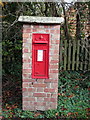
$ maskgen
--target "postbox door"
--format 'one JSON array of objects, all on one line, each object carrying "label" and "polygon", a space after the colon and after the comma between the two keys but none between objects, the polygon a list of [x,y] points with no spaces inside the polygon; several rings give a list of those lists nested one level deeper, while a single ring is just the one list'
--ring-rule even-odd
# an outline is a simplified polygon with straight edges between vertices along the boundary
[{"label": "postbox door", "polygon": [[[32,58],[33,56],[32,61],[32,77],[35,78],[48,78],[48,70],[49,56],[49,35],[47,34],[33,34],[33,39],[34,37],[33,44],[33,50],[31,51],[33,51],[32,55],[33,53]],[[40,38],[41,36],[42,38],[43,39]]]}]

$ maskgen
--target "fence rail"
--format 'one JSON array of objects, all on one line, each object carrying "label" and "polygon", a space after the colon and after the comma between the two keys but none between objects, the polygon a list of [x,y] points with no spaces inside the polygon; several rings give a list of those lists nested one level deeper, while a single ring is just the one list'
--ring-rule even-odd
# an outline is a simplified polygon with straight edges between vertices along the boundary
[{"label": "fence rail", "polygon": [[70,41],[66,40],[61,40],[60,49],[60,69],[63,70],[90,70],[90,44],[89,40],[85,39],[86,40],[82,39],[84,40],[68,40]]}]

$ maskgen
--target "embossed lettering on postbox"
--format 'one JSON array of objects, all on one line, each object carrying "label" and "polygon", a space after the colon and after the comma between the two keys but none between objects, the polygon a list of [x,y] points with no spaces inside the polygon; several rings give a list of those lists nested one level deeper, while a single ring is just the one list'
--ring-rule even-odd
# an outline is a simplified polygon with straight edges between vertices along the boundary
[{"label": "embossed lettering on postbox", "polygon": [[49,69],[48,65],[49,67],[49,34],[43,34],[33,33],[32,38],[32,78],[48,78],[48,70],[49,72],[48,68]]}]

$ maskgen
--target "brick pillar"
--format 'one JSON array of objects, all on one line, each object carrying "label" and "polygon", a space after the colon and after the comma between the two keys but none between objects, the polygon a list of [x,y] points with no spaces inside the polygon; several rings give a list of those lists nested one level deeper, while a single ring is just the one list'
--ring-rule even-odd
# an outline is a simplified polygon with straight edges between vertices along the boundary
[{"label": "brick pillar", "polygon": [[[20,20],[18,21],[25,22],[23,25],[23,60],[22,77],[22,91],[23,99],[22,97],[23,110],[31,110],[29,111],[41,110],[56,109],[57,107],[57,102],[58,84],[58,72],[59,56],[59,52],[60,34],[60,25],[58,24],[48,24],[44,23],[44,24],[40,22],[40,23],[37,22],[36,24],[30,23],[25,24],[27,23],[22,19],[18,19]],[[32,76],[32,34],[34,33],[39,33],[46,34],[46,33],[50,35],[49,46],[49,78],[47,79],[41,79],[43,78],[37,79],[33,79]]]}]

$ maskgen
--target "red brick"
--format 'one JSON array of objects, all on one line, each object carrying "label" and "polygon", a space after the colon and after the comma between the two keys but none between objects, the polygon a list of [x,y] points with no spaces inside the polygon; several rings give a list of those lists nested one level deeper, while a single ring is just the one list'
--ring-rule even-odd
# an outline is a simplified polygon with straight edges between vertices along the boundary
[{"label": "red brick", "polygon": [[51,63],[58,63],[60,61],[58,60],[51,60]]},{"label": "red brick", "polygon": [[48,25],[44,25],[44,28],[48,28],[49,26]]},{"label": "red brick", "polygon": [[23,57],[23,62],[26,63],[30,63],[30,59],[24,58]]},{"label": "red brick", "polygon": [[60,42],[60,40],[56,40],[56,44],[59,44]]},{"label": "red brick", "polygon": [[59,44],[60,40],[52,40],[52,44]]},{"label": "red brick", "polygon": [[60,32],[60,25],[55,25],[54,27],[55,29],[59,29]]},{"label": "red brick", "polygon": [[27,39],[23,38],[23,43],[26,43],[27,41]]},{"label": "red brick", "polygon": [[35,111],[33,110],[35,109],[30,106],[23,106],[23,110],[30,110]]},{"label": "red brick", "polygon": [[58,65],[54,65],[52,64],[48,67],[51,69],[58,69]]},{"label": "red brick", "polygon": [[22,88],[23,93],[24,92],[27,91],[27,88]]},{"label": "red brick", "polygon": [[23,29],[30,28],[30,25],[26,24],[24,24],[23,27]]},{"label": "red brick", "polygon": [[28,83],[23,82],[25,83],[22,84],[23,88],[24,88],[28,87]]},{"label": "red brick", "polygon": [[56,34],[60,34],[60,30],[56,30],[55,32]]},{"label": "red brick", "polygon": [[28,82],[32,79],[22,79],[23,82]]},{"label": "red brick", "polygon": [[31,79],[23,79],[23,82],[35,82],[37,80],[33,79],[29,78]]},{"label": "red brick", "polygon": [[54,50],[54,54],[58,54],[60,52],[58,50]]},{"label": "red brick", "polygon": [[35,98],[33,97],[29,97],[29,101],[35,101]]},{"label": "red brick", "polygon": [[[54,93],[56,94],[52,94],[51,97],[55,98],[57,98],[58,94],[59,93]],[[56,99],[56,100],[57,100],[58,99]]]},{"label": "red brick", "polygon": [[30,97],[34,97],[33,94],[33,92],[28,92],[28,96]]},{"label": "red brick", "polygon": [[32,87],[30,88],[28,88],[28,92],[36,92],[37,89]]},{"label": "red brick", "polygon": [[46,88],[45,90],[44,88],[44,92],[55,92],[55,89],[50,88]]},{"label": "red brick", "polygon": [[24,97],[23,100],[26,101],[35,101],[35,98],[31,97]]},{"label": "red brick", "polygon": [[28,48],[23,48],[23,53],[28,53]]},{"label": "red brick", "polygon": [[41,87],[37,88],[37,92],[44,92],[44,88],[39,88]]},{"label": "red brick", "polygon": [[24,28],[23,31],[23,33],[30,33],[31,32],[31,28]]},{"label": "red brick", "polygon": [[23,73],[31,73],[31,69],[23,69]]},{"label": "red brick", "polygon": [[38,83],[44,83],[44,79],[38,79]]},{"label": "red brick", "polygon": [[52,29],[53,27],[53,25],[49,25],[49,28]]},{"label": "red brick", "polygon": [[51,31],[49,32],[54,34],[55,32],[55,30],[49,30]]},{"label": "red brick", "polygon": [[52,102],[51,105],[51,109],[57,109],[57,103],[56,102]]},{"label": "red brick", "polygon": [[28,96],[28,92],[24,91],[26,92],[23,92],[23,96],[26,97],[24,96]]},{"label": "red brick", "polygon": [[37,81],[34,79],[31,79],[28,81],[33,83]]},{"label": "red brick", "polygon": [[51,84],[51,88],[58,88],[58,81],[55,83],[53,83]]},{"label": "red brick", "polygon": [[24,101],[23,99],[23,105],[25,106],[29,106],[29,101]]},{"label": "red brick", "polygon": [[[23,49],[27,48],[30,49],[31,45],[32,44],[28,41],[27,43],[23,43]],[[30,54],[30,53],[29,52],[29,54]]]},{"label": "red brick", "polygon": [[28,63],[23,63],[23,69],[29,69],[30,68],[30,64]]},{"label": "red brick", "polygon": [[23,38],[29,38],[30,36],[30,34],[28,33],[23,33]]},{"label": "red brick", "polygon": [[36,83],[32,86],[35,87],[46,87],[46,84],[42,84],[38,83],[40,84],[37,83],[36,85]]},{"label": "red brick", "polygon": [[29,82],[29,86],[30,88],[33,87],[33,82]]},{"label": "red brick", "polygon": [[34,105],[39,106],[45,106],[46,104],[46,102],[34,102]]},{"label": "red brick", "polygon": [[38,97],[37,96],[37,101],[44,101],[44,98]]},{"label": "red brick", "polygon": [[31,30],[34,32],[38,32],[38,30],[36,29]]},{"label": "red brick", "polygon": [[54,60],[57,59],[59,59],[59,55],[58,54],[56,55],[52,54],[54,55],[50,55]]},{"label": "red brick", "polygon": [[46,95],[48,96],[46,97],[51,97],[51,93],[50,93]]},{"label": "red brick", "polygon": [[23,74],[23,78],[26,79],[31,77],[31,75],[29,74]]},{"label": "red brick", "polygon": [[55,98],[51,98],[51,102],[56,102],[58,100]]},{"label": "red brick", "polygon": [[49,83],[53,80],[49,79],[45,79],[44,81],[45,83]]},{"label": "red brick", "polygon": [[56,99],[54,98],[44,98],[44,101],[51,102],[56,102]]},{"label": "red brick", "polygon": [[39,28],[39,25],[34,25],[34,28]]},{"label": "red brick", "polygon": [[46,93],[34,93],[34,95],[33,93],[34,97],[46,97]]},{"label": "red brick", "polygon": [[53,78],[51,79],[45,79],[45,81],[43,82],[48,83],[57,83],[58,81],[58,79],[54,80]]},{"label": "red brick", "polygon": [[58,70],[50,70],[50,73],[58,73]]},{"label": "red brick", "polygon": [[49,76],[51,78],[54,80],[58,79],[58,73],[50,73]]},{"label": "red brick", "polygon": [[60,42],[60,34],[54,34],[53,39],[54,40],[59,40]]},{"label": "red brick", "polygon": [[48,30],[46,30],[46,33],[50,31]]},{"label": "red brick", "polygon": [[24,96],[23,101],[29,101],[28,98],[29,97],[25,97]]}]

